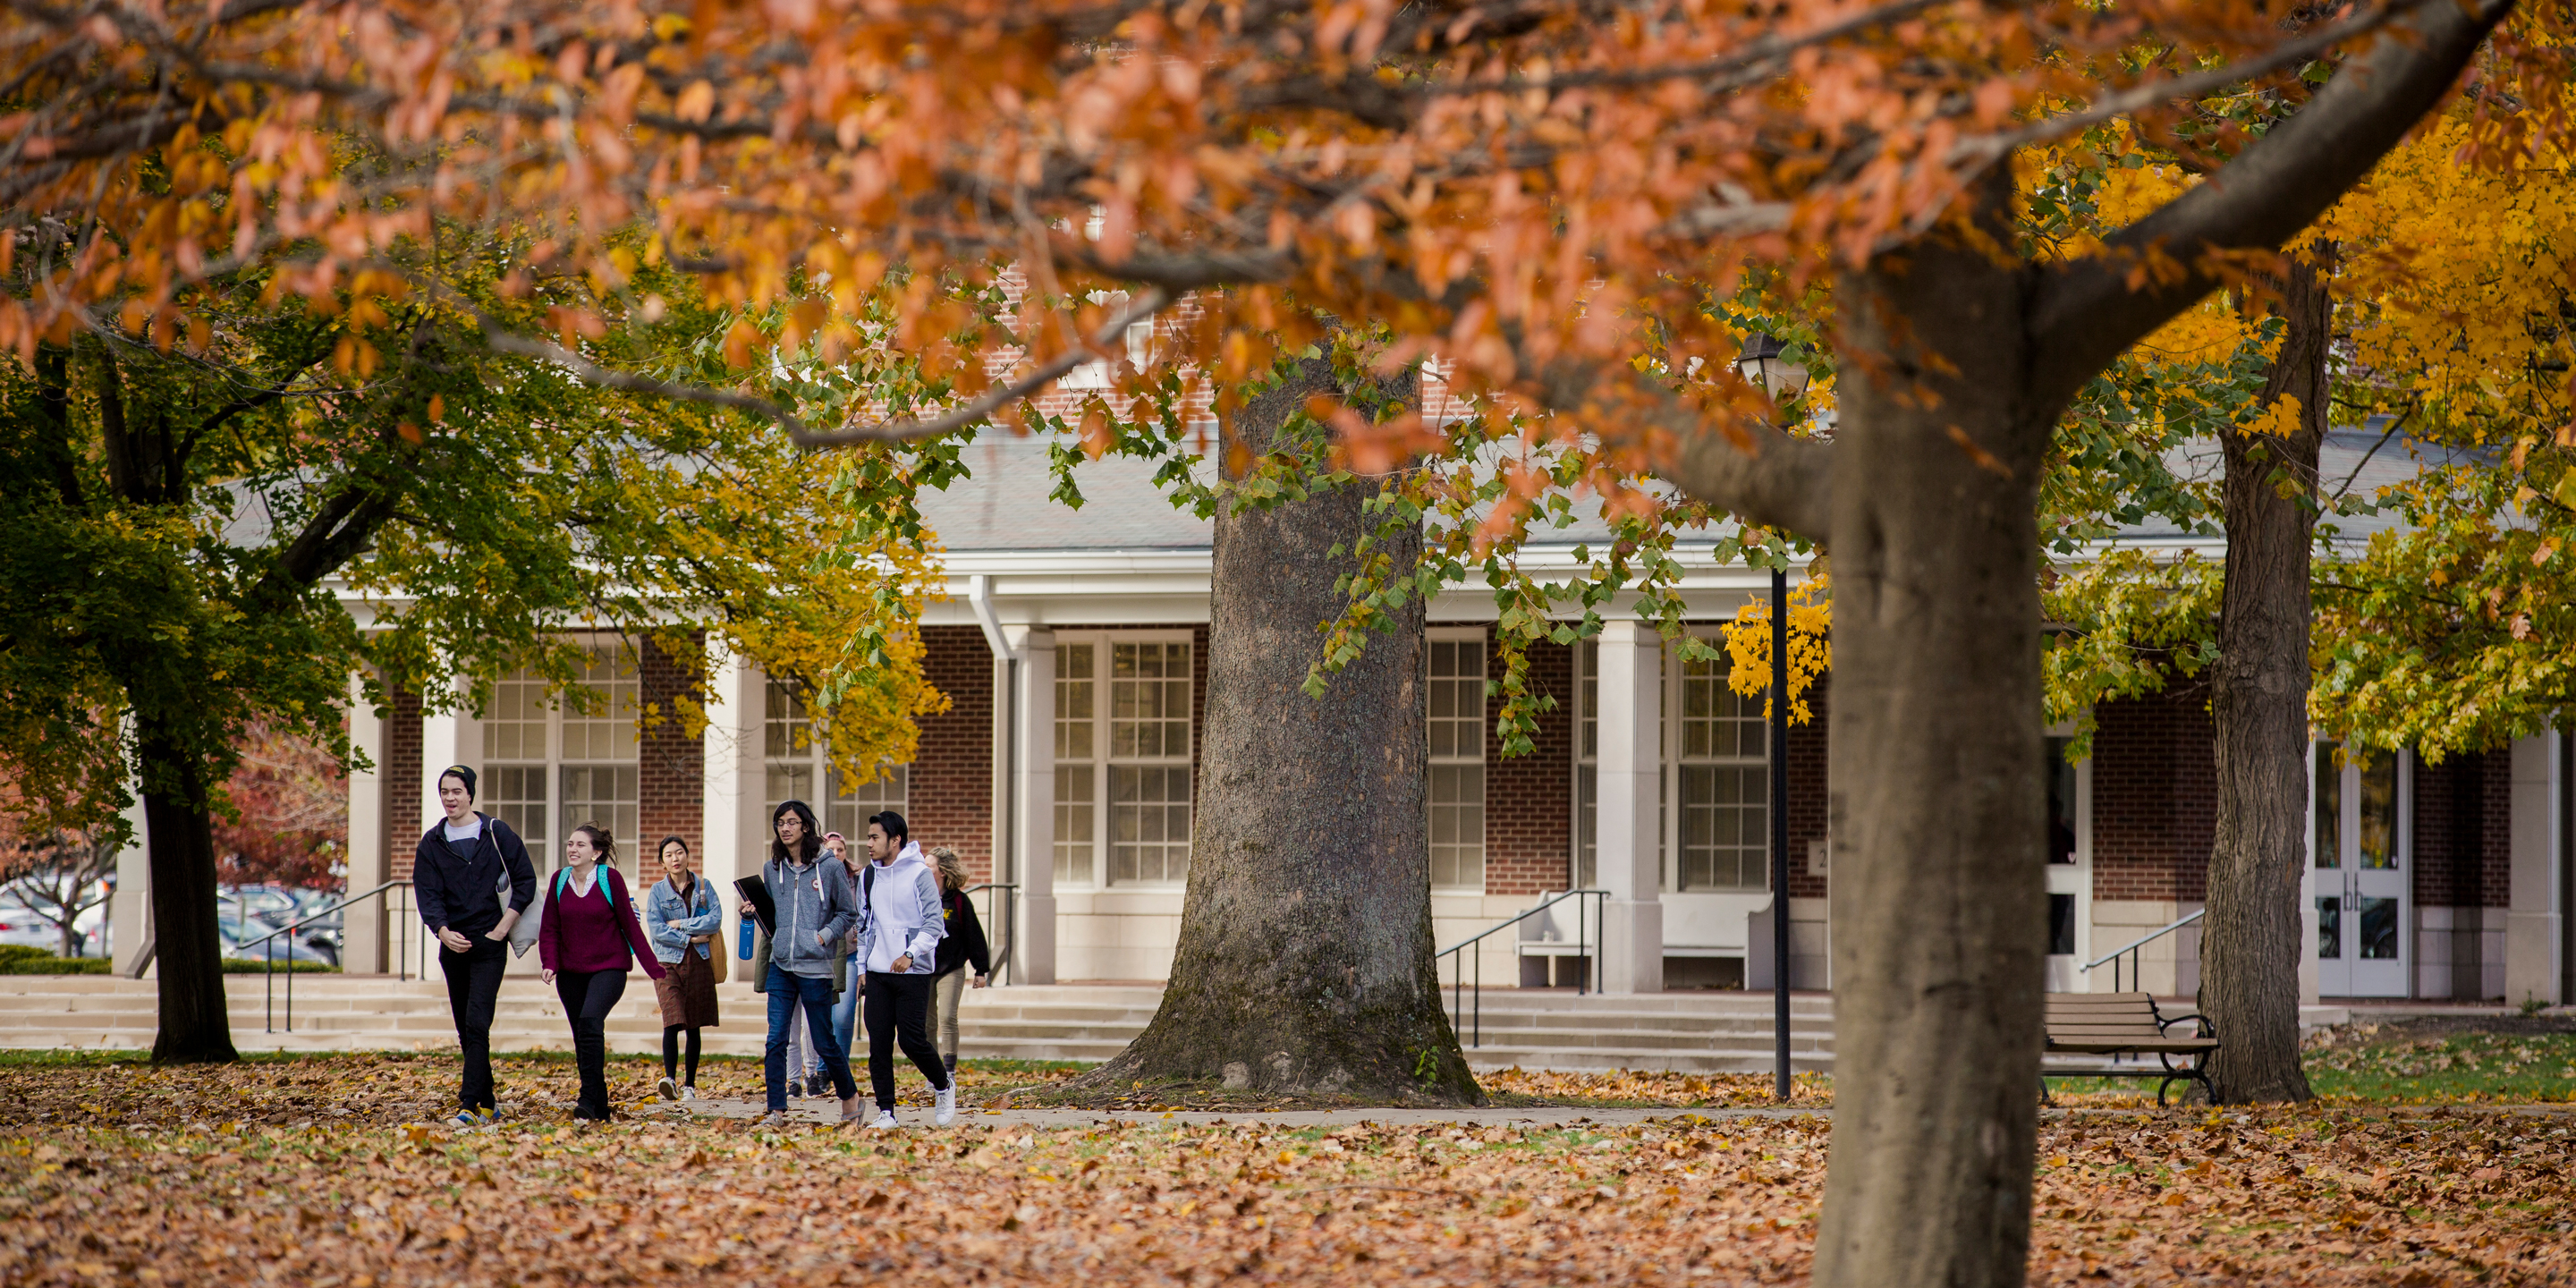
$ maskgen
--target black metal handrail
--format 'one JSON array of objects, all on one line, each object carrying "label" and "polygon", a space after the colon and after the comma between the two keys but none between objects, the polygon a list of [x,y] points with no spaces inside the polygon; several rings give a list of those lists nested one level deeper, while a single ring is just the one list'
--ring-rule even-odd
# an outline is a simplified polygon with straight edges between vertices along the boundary
[{"label": "black metal handrail", "polygon": [[[399,887],[404,893],[405,911],[409,911],[409,896],[412,884],[409,880],[394,880],[282,925],[260,938],[235,945],[237,951],[267,945],[265,979],[265,1031],[276,1032],[275,940],[303,926],[368,900],[383,897]],[[400,977],[407,982],[410,978],[408,918],[396,916],[404,942],[396,957]],[[286,1031],[292,1033],[292,986],[294,974],[291,966],[287,972]],[[425,966],[419,973],[425,977]]]},{"label": "black metal handrail", "polygon": [[1016,883],[986,883],[967,888],[961,892],[970,898],[978,892],[995,891],[987,906],[999,909],[999,918],[987,914],[985,919],[988,926],[998,924],[1002,927],[1001,946],[992,957],[990,967],[993,984],[1002,984],[1004,972],[1016,947],[1015,912],[1020,886]]},{"label": "black metal handrail", "polygon": [[2117,959],[2125,955],[2129,957],[2129,979],[2131,984],[2142,986],[2140,950],[2147,944],[2187,925],[2201,920],[2205,915],[2206,909],[2195,911],[2112,952],[2078,967],[2080,972],[2087,973],[2092,969],[2106,963],[2112,964],[2114,969],[2114,993],[2121,992],[2121,968]]},{"label": "black metal handrail", "polygon": [[[1435,979],[1439,958],[1452,957],[1452,1030],[1470,1029],[1469,1046],[1481,1046],[1481,957],[1464,950],[1568,899],[1576,900],[1578,958],[1585,963],[1577,982],[1578,995],[1600,991],[1593,974],[1600,968],[1597,946],[1609,890],[1580,889],[1562,892],[1435,955]],[[1474,1001],[1471,1010],[1464,997],[1468,986],[1466,961],[1474,958]],[[1583,900],[1602,901],[1588,908]]]}]

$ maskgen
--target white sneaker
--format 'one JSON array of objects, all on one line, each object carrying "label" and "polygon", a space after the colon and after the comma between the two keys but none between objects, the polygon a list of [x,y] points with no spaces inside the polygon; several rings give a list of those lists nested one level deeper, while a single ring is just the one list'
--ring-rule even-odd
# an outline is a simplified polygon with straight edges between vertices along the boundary
[{"label": "white sneaker", "polygon": [[936,1094],[935,1123],[939,1126],[947,1126],[953,1123],[956,1113],[956,1091],[953,1082],[949,1087],[938,1090]]},{"label": "white sneaker", "polygon": [[681,1099],[675,1080],[667,1075],[660,1079],[657,1085],[657,1093],[660,1099],[667,1101],[675,1101]]},{"label": "white sneaker", "polygon": [[880,1108],[875,1118],[868,1123],[868,1129],[873,1130],[893,1130],[899,1126],[892,1111]]},{"label": "white sneaker", "polygon": [[695,1087],[685,1085],[681,1087],[678,1099],[684,1102],[697,1100],[698,1096]]}]

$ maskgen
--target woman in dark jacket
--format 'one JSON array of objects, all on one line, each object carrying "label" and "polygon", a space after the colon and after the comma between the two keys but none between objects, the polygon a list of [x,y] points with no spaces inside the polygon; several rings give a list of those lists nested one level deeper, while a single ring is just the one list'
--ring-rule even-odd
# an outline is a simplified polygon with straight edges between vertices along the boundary
[{"label": "woman in dark jacket", "polygon": [[927,851],[939,874],[946,933],[939,946],[933,984],[930,1019],[936,1045],[949,1072],[954,1075],[958,1057],[958,1012],[967,978],[964,969],[970,962],[974,968],[973,988],[988,988],[990,971],[988,943],[974,907],[966,895],[967,876],[957,852],[942,846]]},{"label": "woman in dark jacket", "polygon": [[638,959],[656,981],[666,974],[646,938],[622,876],[612,865],[615,853],[612,837],[597,824],[583,824],[565,842],[565,865],[548,883],[538,931],[543,980],[555,984],[572,1029],[581,1089],[573,1117],[578,1121],[608,1121],[610,1111],[604,1073],[604,1020],[624,993],[629,969]]}]

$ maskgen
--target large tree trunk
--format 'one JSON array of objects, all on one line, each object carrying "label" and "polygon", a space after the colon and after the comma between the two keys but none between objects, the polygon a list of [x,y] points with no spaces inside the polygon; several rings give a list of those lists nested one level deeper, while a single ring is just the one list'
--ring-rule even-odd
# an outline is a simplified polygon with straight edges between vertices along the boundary
[{"label": "large tree trunk", "polygon": [[159,1017],[153,1058],[156,1063],[230,1062],[239,1058],[230,1036],[217,917],[216,865],[203,767],[193,756],[146,730],[140,746],[157,962]]},{"label": "large tree trunk", "polygon": [[2319,450],[2327,419],[2330,295],[2316,268],[2296,263],[2283,284],[2286,333],[2260,401],[2265,407],[2292,396],[2302,407],[2298,428],[2286,437],[2224,432],[2224,519],[2228,543],[2212,701],[2217,782],[2217,821],[2207,877],[2199,1004],[2222,1042],[2210,1068],[2222,1102],[2306,1101],[2312,1093],[2300,1063],[2298,1015],[2302,925],[2298,888],[2306,852],[2311,599],[2309,582]]},{"label": "large tree trunk", "polygon": [[[1138,1079],[1172,1079],[1278,1091],[1426,1102],[1481,1102],[1443,1008],[1434,966],[1428,883],[1423,607],[1416,598],[1318,698],[1302,691],[1323,623],[1344,604],[1335,579],[1356,567],[1350,556],[1328,558],[1376,526],[1361,501],[1375,489],[1365,481],[1262,509],[1220,508],[1216,521],[1208,684],[1191,865],[1175,960],[1159,1011],[1143,1035],[1086,1081],[1119,1089]],[[1254,398],[1235,418],[1230,446],[1266,453],[1310,395],[1334,389],[1328,365],[1311,361],[1286,386]],[[1412,566],[1419,534],[1385,548],[1398,569]]]},{"label": "large tree trunk", "polygon": [[[1816,1283],[1829,1286],[2002,1285],[2023,1283],[2037,1112],[2046,918],[2036,494],[2044,447],[2058,407],[2025,404],[2023,284],[1980,249],[1932,238],[1842,283],[1851,359],[1840,364],[1843,417],[1834,450],[1835,687],[1830,718],[1831,945],[1838,1039],[1828,1191],[1817,1246]],[[1990,180],[1977,195],[1985,234],[2008,245],[2008,189]]]}]

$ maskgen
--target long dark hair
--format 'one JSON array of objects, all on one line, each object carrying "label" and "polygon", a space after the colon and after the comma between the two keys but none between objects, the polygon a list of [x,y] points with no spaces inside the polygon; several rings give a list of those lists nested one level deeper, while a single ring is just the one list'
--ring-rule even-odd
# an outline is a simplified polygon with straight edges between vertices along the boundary
[{"label": "long dark hair", "polygon": [[780,803],[773,812],[769,847],[772,861],[786,862],[790,859],[784,847],[775,837],[775,824],[781,818],[793,812],[800,820],[803,828],[797,861],[808,863],[815,861],[821,850],[821,828],[811,808],[802,800],[790,799]]}]

